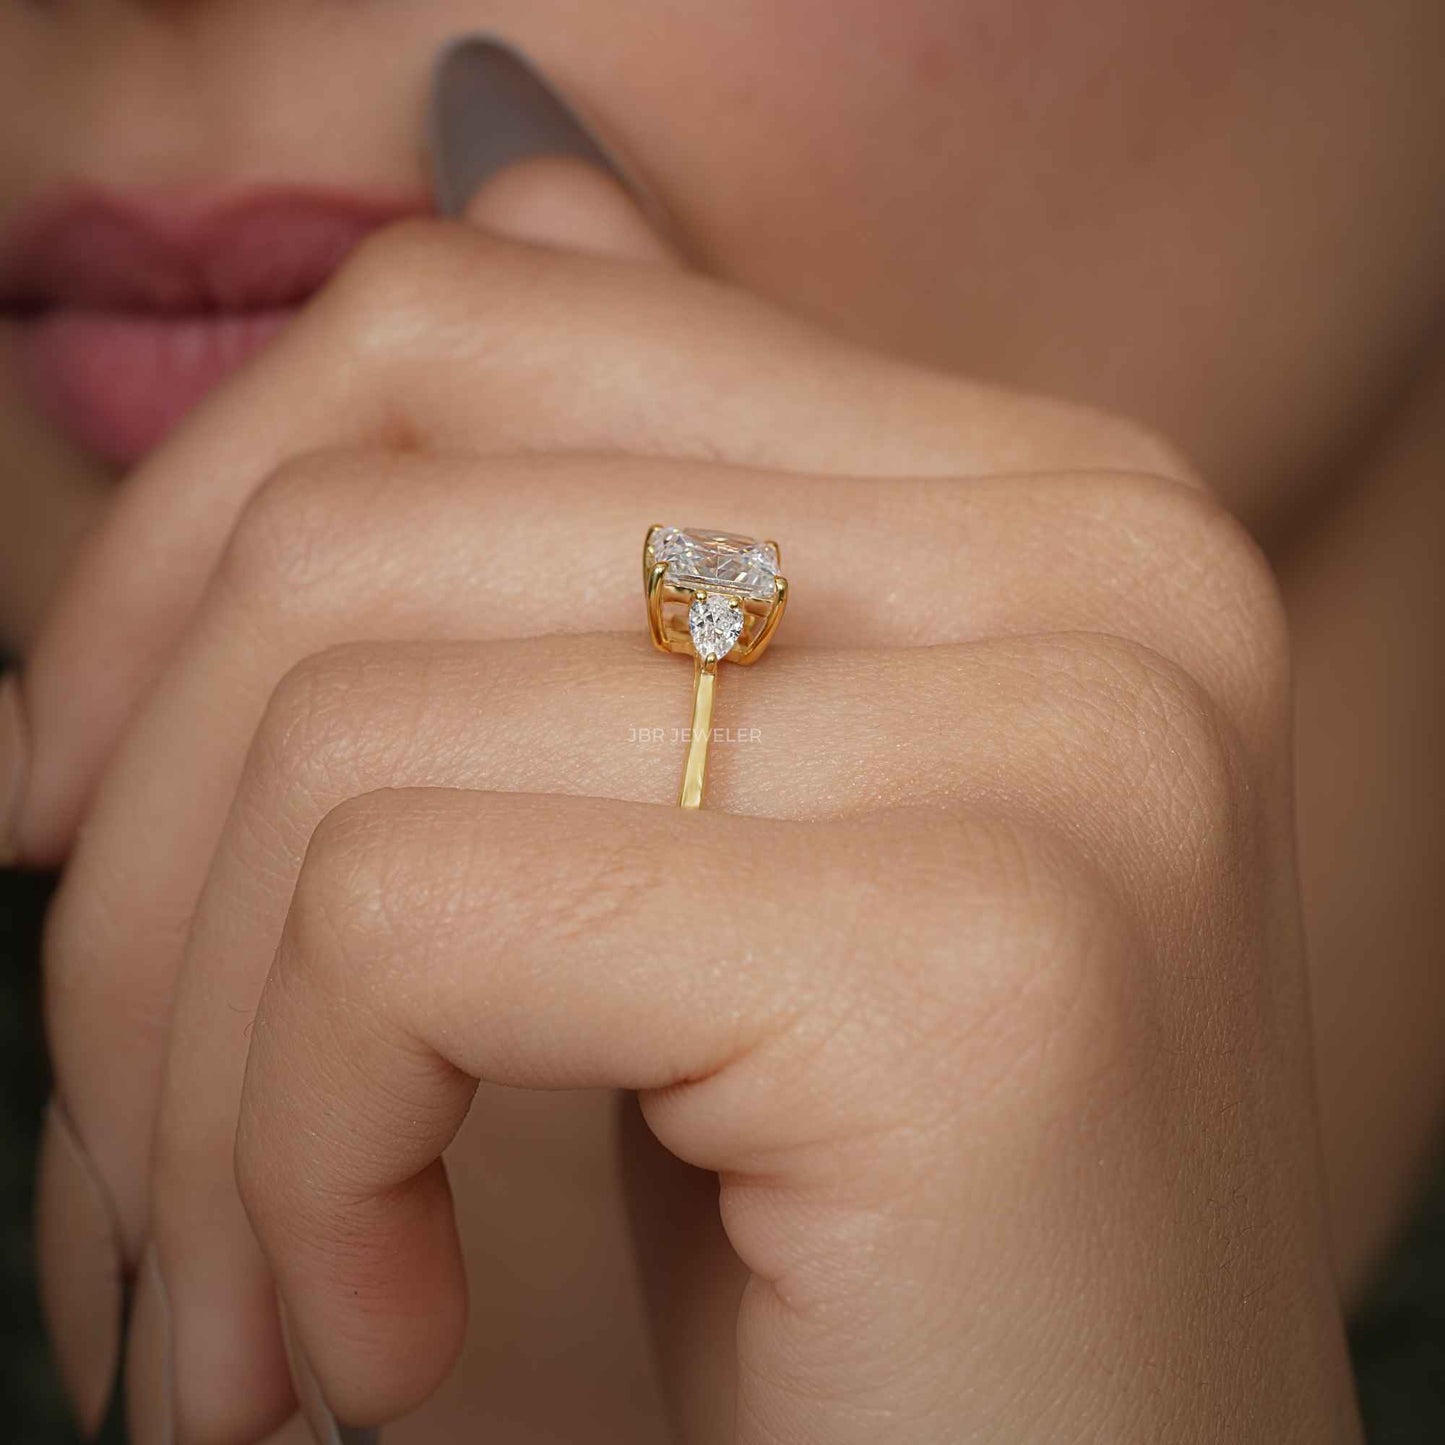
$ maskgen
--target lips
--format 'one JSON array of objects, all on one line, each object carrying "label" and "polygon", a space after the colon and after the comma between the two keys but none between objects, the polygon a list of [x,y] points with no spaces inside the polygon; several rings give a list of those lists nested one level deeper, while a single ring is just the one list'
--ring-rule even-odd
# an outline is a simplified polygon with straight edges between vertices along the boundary
[{"label": "lips", "polygon": [[142,202],[96,194],[73,196],[32,215],[0,250],[0,307],[15,323],[20,374],[38,409],[73,442],[110,463],[130,467],[155,447],[187,412],[278,334],[370,231],[422,208],[415,203],[287,191],[203,205],[167,200]]}]

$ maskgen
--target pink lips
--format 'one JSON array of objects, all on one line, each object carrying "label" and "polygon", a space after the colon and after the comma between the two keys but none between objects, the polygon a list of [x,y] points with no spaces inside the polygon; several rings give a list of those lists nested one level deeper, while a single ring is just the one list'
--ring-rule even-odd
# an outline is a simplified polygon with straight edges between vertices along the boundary
[{"label": "pink lips", "polygon": [[186,412],[269,341],[325,282],[359,241],[386,222],[421,209],[420,205],[287,191],[202,206],[166,200],[142,202],[95,194],[79,194],[32,215],[0,250],[0,308],[18,318],[20,371],[39,409],[74,442],[110,462],[129,467],[157,445]]}]

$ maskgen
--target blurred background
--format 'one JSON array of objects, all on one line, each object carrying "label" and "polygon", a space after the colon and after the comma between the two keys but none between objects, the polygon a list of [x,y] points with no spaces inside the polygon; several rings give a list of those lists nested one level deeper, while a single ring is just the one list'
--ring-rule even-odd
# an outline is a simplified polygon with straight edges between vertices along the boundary
[{"label": "blurred background", "polygon": [[[7,1445],[73,1445],[78,1440],[50,1360],[39,1315],[32,1255],[32,1207],[33,1177],[41,1114],[48,1092],[41,1023],[38,960],[43,911],[52,889],[49,880],[0,871],[0,1066],[0,1343],[0,1441]],[[119,1445],[126,1437],[115,1409],[101,1438],[103,1445]]]}]

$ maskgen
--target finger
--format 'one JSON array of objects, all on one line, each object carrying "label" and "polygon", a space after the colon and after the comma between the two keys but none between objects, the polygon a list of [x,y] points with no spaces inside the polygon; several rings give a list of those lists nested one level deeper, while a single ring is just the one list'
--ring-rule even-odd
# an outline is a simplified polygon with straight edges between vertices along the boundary
[{"label": "finger", "polygon": [[575,251],[672,266],[680,264],[680,256],[667,239],[674,231],[663,209],[625,169],[595,131],[518,50],[488,35],[460,37],[441,53],[434,76],[429,125],[439,211],[510,239]]},{"label": "finger", "polygon": [[[916,1441],[954,1439],[966,1384],[955,1369],[962,1336],[942,1318],[973,1309],[955,1258],[942,1270],[936,1220],[959,1201],[959,1179],[939,1163],[937,1133],[972,1129],[980,1162],[991,1154],[977,1113],[963,1126],[950,1070],[892,1013],[886,987],[866,997],[846,965],[860,920],[839,921],[835,902],[865,877],[912,904],[895,921],[896,963],[917,980],[939,948],[940,911],[918,879],[942,880],[988,847],[963,824],[883,822],[827,832],[706,814],[697,828],[671,810],[551,798],[394,793],[349,807],[317,835],[255,1028],[237,1154],[239,1176],[301,1341],[332,1408],[346,1424],[378,1424],[419,1403],[444,1376],[457,1348],[465,1305],[445,1179],[437,1160],[464,1115],[477,1077],[525,1089],[609,1086],[643,1090],[648,1123],[674,1154],[722,1175],[721,1214],[732,1244],[752,1276],[737,1324],[739,1442],[876,1440],[879,1421],[905,1411]],[[719,910],[684,948],[658,945],[675,933],[678,901],[719,895],[748,897],[748,911]],[[413,887],[420,906],[392,907]],[[866,1027],[844,1023],[866,1006]],[[890,1083],[860,1091],[857,1077]]]},{"label": "finger", "polygon": [[[253,1008],[312,829],[331,807],[372,788],[416,785],[548,790],[663,801],[673,795],[676,759],[626,741],[630,727],[650,727],[679,704],[677,669],[621,639],[551,640],[523,644],[362,647],[337,651],[298,670],[273,702],[247,769],[195,921],[174,1019],[157,1140],[152,1220],[179,1329],[175,1377],[184,1420],[201,1435],[238,1436],[268,1402],[258,1362],[278,1359],[269,1288],[234,1197],[230,1146]],[[728,721],[754,742],[718,752],[711,796],[720,807],[792,817],[829,816],[893,805],[960,800],[1070,833],[1086,818],[1089,842],[1101,862],[1143,892],[1176,890],[1218,868],[1240,826],[1224,801],[1231,758],[1217,718],[1150,653],[1067,637],[883,653],[784,653],[737,681]],[[278,1410],[287,1399],[284,1376],[271,1377]]]},{"label": "finger", "polygon": [[[663,1149],[647,1126],[634,1095],[621,1093],[614,1102],[617,1127],[614,1148],[627,1209],[629,1243],[646,1303],[647,1338],[673,1439],[699,1445],[718,1445],[729,1437],[736,1388],[735,1341],[737,1314],[749,1279],[729,1245],[718,1214],[718,1177],[685,1163]],[[459,1189],[459,1211],[471,1216],[465,1189]],[[467,1279],[470,1292],[482,1294],[474,1271]]]},{"label": "finger", "polygon": [[[1239,528],[1194,492],[1140,477],[861,483],[627,461],[426,460],[343,455],[291,467],[251,507],[182,650],[113,766],[54,910],[48,945],[53,1061],[72,1114],[114,1191],[127,1239],[137,1248],[145,1215],[145,1158],[171,986],[189,921],[249,743],[272,690],[291,665],[334,644],[365,637],[506,637],[562,627],[640,627],[635,558],[640,531],[678,495],[727,483],[738,495],[737,525],[801,541],[785,553],[795,592],[784,642],[861,646],[929,643],[1080,627],[1123,636],[1155,650],[1202,682],[1244,733],[1262,730],[1271,699],[1239,639],[1268,637],[1269,581]],[[538,581],[554,574],[588,604],[538,608]],[[907,557],[906,574],[884,571],[879,558]],[[1105,551],[1114,561],[1099,581],[1096,558]]]},{"label": "finger", "polygon": [[[565,573],[589,602],[588,619],[625,628],[636,624],[635,557],[637,519],[652,516],[677,490],[710,485],[715,473],[632,463],[506,463],[475,482],[467,462],[341,457],[292,471],[261,496],[175,669],[117,762],[55,908],[48,945],[52,1045],[59,1086],[113,1193],[133,1259],[144,1231],[146,1160],[172,982],[194,905],[251,735],[276,682],[301,657],[358,636],[505,636],[568,623],[568,612],[539,614],[533,597],[539,553],[578,558]],[[1185,490],[1132,478],[865,484],[727,474],[744,495],[770,497],[766,512],[738,513],[739,524],[816,540],[787,555],[797,588],[787,635],[823,645],[931,642],[1082,625],[1135,638],[1201,678],[1243,731],[1265,694],[1235,638],[1266,638],[1270,593],[1256,558],[1232,523]],[[906,585],[880,575],[881,604],[855,582],[894,550],[910,558]],[[1101,584],[1090,583],[1095,557],[1106,550],[1115,560]],[[821,520],[841,503],[862,530]]]},{"label": "finger", "polygon": [[669,242],[648,223],[619,180],[579,160],[550,157],[512,165],[495,177],[469,201],[462,218],[475,227],[515,241],[679,270],[684,263]]},{"label": "finger", "polygon": [[[343,456],[292,469],[262,495],[240,535],[179,675],[119,761],[57,907],[51,931],[52,1034],[59,1082],[114,1194],[133,1259],[145,1229],[147,1156],[170,990],[190,914],[249,737],[274,681],[300,656],[356,635],[490,635],[552,625],[532,604],[533,551],[545,545],[589,563],[568,573],[605,622],[633,620],[635,527],[678,492],[712,484],[706,467],[689,480],[667,464],[512,461],[473,484],[473,463],[394,458],[379,472],[373,458]],[[1085,623],[1170,651],[1242,715],[1257,710],[1232,637],[1268,633],[1250,614],[1268,599],[1258,563],[1232,523],[1192,492],[1141,478],[864,484],[727,474],[743,495],[770,497],[769,515],[738,513],[740,527],[818,538],[791,566],[802,595],[820,604],[793,609],[789,633],[806,642],[920,642]],[[911,555],[907,605],[873,606],[853,581],[894,550]],[[841,503],[865,522],[866,544],[820,519]],[[1107,552],[1116,559],[1102,586],[1089,582],[1095,557]],[[430,573],[433,588],[418,595],[410,578]]]},{"label": "finger", "polygon": [[[1318,1220],[1310,1141],[1283,1133],[1310,1087],[1302,1030],[1264,1025],[1295,989],[1230,942],[1144,939],[1085,855],[995,818],[931,807],[817,826],[587,800],[429,790],[373,793],[334,812],[312,840],[254,1029],[235,1159],[245,1198],[323,1392],[341,1420],[370,1425],[410,1408],[440,1381],[455,1350],[465,1305],[441,1154],[465,1112],[476,1077],[527,1090],[603,1086],[638,1090],[650,1129],[677,1158],[720,1175],[719,1217],[749,1278],[737,1320],[736,1442],[942,1440],[1075,1431],[1083,1398],[1095,1434],[1165,1436],[1178,1424],[1179,1396],[1157,1388],[1196,1358],[1223,1318],[1235,1322],[1229,1367],[1191,1385],[1188,1418],[1233,1422],[1243,1407],[1259,1439],[1291,1434],[1303,1408],[1321,1435],[1351,1410],[1333,1389],[1342,1354],[1320,1242],[1280,1251],[1290,1221]],[[1239,1322],[1238,1292],[1268,1279],[1270,1312]],[[1222,1201],[1205,1186],[1227,1157],[1245,1183]],[[1310,1373],[1283,1401],[1276,1388],[1292,1360]],[[1201,1249],[1211,1224],[1227,1243]]]},{"label": "finger", "polygon": [[429,450],[619,451],[721,460],[793,471],[864,475],[948,474],[1086,468],[1179,472],[1168,450],[1130,426],[1083,410],[943,377],[851,346],[695,275],[512,244],[465,227],[409,222],[364,244],[324,295],[257,363],[211,400],[129,481],[107,521],[88,544],[32,655],[24,686],[33,744],[15,832],[23,858],[51,862],[63,852],[100,767],[138,695],[172,648],[248,495],[287,457],[330,446],[371,445]]}]

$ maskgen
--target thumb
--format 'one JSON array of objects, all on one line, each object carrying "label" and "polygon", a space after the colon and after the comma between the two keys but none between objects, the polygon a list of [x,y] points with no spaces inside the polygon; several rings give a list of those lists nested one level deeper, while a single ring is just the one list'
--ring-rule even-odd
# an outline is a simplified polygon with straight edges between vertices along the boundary
[{"label": "thumb", "polygon": [[492,37],[477,35],[455,40],[441,52],[434,71],[430,121],[436,203],[442,213],[516,240],[655,264],[682,265],[667,219],[582,118],[517,50]]}]

